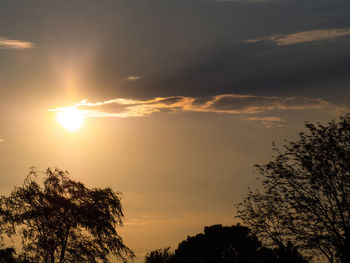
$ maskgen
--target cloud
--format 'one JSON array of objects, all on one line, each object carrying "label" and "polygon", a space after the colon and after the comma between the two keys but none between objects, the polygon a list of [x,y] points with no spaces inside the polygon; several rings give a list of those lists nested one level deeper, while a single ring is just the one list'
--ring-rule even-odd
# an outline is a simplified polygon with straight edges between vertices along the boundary
[{"label": "cloud", "polygon": [[4,139],[0,139],[0,143],[6,141]]},{"label": "cloud", "polygon": [[256,96],[248,95],[226,94],[224,95],[219,95],[214,97],[210,100],[205,103],[198,111],[209,111],[226,113],[235,114],[254,114],[274,110],[294,110],[317,109],[323,108],[329,105],[329,103],[319,98],[295,97],[290,97],[286,98],[276,97]]},{"label": "cloud", "polygon": [[268,116],[261,116],[269,114],[273,111],[291,111],[312,110],[345,111],[350,109],[339,107],[319,98],[297,97],[275,97],[229,94],[224,94],[212,97],[208,99],[180,96],[162,97],[158,97],[148,100],[141,100],[121,98],[117,98],[100,102],[90,102],[84,100],[74,105],[59,108],[49,109],[50,112],[58,112],[72,108],[81,110],[85,118],[100,117],[117,117],[121,118],[134,117],[143,117],[160,112],[194,112],[241,115],[248,121],[256,121],[261,122],[265,127],[280,126],[285,121],[278,117]]},{"label": "cloud", "polygon": [[278,34],[252,39],[245,40],[244,42],[249,43],[253,43],[266,41],[270,41],[274,42],[278,45],[283,46],[296,44],[309,42],[326,40],[335,39],[344,36],[350,36],[350,28],[346,28],[344,29],[323,29],[306,31],[289,34]]},{"label": "cloud", "polygon": [[13,40],[2,37],[0,37],[0,49],[20,49],[20,50],[33,48],[34,46],[35,45],[31,42],[29,42],[18,40]]},{"label": "cloud", "polygon": [[62,111],[68,108],[77,108],[84,111],[84,116],[87,117],[141,117],[149,115],[153,113],[165,111],[183,111],[190,110],[193,104],[196,99],[194,98],[178,96],[174,96],[172,97],[159,97],[149,100],[139,100],[120,98],[113,99],[101,102],[96,102],[94,103],[84,100],[74,105],[66,107],[53,109],[49,109],[48,111]]},{"label": "cloud", "polygon": [[264,117],[250,117],[245,120],[250,121],[252,121],[256,122],[257,121],[262,123],[266,128],[277,127],[283,127],[283,122],[285,122],[286,121],[278,117],[272,116],[266,116]]},{"label": "cloud", "polygon": [[138,76],[129,76],[127,79],[127,80],[132,81],[140,80],[142,78]]}]

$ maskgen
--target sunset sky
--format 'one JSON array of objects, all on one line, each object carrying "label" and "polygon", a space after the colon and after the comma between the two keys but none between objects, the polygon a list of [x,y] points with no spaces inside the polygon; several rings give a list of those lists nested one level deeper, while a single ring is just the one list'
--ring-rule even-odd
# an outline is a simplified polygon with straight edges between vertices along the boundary
[{"label": "sunset sky", "polygon": [[123,204],[125,212],[125,225],[121,233],[127,245],[135,251],[138,263],[149,250],[170,246],[174,247],[186,237],[201,232],[206,225],[219,224],[230,225],[236,223],[234,205],[244,198],[248,188],[257,186],[253,165],[266,162],[271,158],[273,140],[282,145],[284,139],[294,140],[303,128],[304,121],[325,122],[350,111],[350,0],[54,0],[0,0],[0,194],[8,194],[14,186],[21,185],[32,165],[41,170],[52,167],[68,170],[73,178],[91,187],[110,187],[123,193]]}]

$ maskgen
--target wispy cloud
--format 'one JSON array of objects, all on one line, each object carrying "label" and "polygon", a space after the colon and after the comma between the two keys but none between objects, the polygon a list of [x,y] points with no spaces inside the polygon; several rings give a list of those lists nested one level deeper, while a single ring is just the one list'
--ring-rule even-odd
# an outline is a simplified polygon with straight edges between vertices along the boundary
[{"label": "wispy cloud", "polygon": [[283,46],[296,44],[317,41],[328,40],[350,35],[350,28],[343,29],[323,29],[306,31],[289,34],[278,34],[266,36],[258,38],[245,40],[244,42],[249,43],[261,42],[266,41],[274,42],[278,45]]},{"label": "wispy cloud", "polygon": [[134,81],[139,80],[142,78],[138,76],[130,76],[128,77],[127,78],[128,81]]},{"label": "wispy cloud", "polygon": [[214,97],[208,101],[198,109],[196,109],[197,111],[218,112],[234,114],[254,114],[274,110],[294,110],[317,109],[323,108],[330,105],[329,103],[319,98],[295,97],[290,97],[286,98],[278,97],[254,96],[248,95],[226,94],[224,95],[219,95]]},{"label": "wispy cloud", "polygon": [[18,40],[12,40],[7,38],[1,37],[0,38],[0,49],[20,49],[20,50],[33,48],[34,46],[35,45],[31,42],[24,41]]},{"label": "wispy cloud", "polygon": [[[274,125],[282,125],[283,120],[279,118],[270,115],[272,111],[279,111],[322,110],[338,110],[342,109],[320,98],[296,97],[289,97],[285,98],[279,97],[255,96],[250,95],[228,94],[214,96],[208,99],[181,96],[163,97],[159,97],[148,100],[140,100],[121,98],[117,98],[100,102],[90,102],[84,100],[74,105],[58,108],[50,109],[47,111],[56,112],[62,111],[73,108],[81,110],[86,118],[95,117],[120,117],[120,118],[149,116],[154,113],[161,112],[200,112],[225,114],[244,115],[246,120],[260,122],[267,127]],[[267,117],[261,115],[268,115]]]},{"label": "wispy cloud", "polygon": [[175,96],[173,97],[159,97],[149,100],[138,100],[121,98],[117,98],[101,102],[97,102],[93,103],[86,100],[84,100],[74,105],[66,107],[53,109],[49,109],[48,111],[62,111],[68,108],[75,108],[83,110],[85,117],[140,117],[149,115],[153,113],[164,111],[183,111],[190,110],[193,104],[196,99],[188,97]]},{"label": "wispy cloud", "polygon": [[278,117],[274,116],[267,116],[263,117],[249,117],[245,120],[249,121],[258,122],[262,123],[265,127],[269,128],[274,127],[282,127],[285,120],[282,119]]}]

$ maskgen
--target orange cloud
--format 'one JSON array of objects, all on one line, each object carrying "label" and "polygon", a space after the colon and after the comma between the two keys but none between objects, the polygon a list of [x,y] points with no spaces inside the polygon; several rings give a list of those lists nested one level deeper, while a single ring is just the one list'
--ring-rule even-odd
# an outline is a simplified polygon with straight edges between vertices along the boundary
[{"label": "orange cloud", "polygon": [[34,45],[32,42],[28,42],[19,40],[13,40],[1,37],[0,38],[0,49],[29,49],[34,47]]},{"label": "orange cloud", "polygon": [[241,115],[248,115],[245,119],[249,121],[258,121],[267,127],[273,125],[280,125],[284,121],[277,117],[260,117],[274,110],[282,111],[299,110],[319,110],[338,111],[349,110],[334,105],[319,98],[297,97],[287,97],[289,98],[259,96],[232,94],[224,94],[212,97],[206,100],[190,97],[180,96],[162,97],[158,97],[148,100],[139,100],[123,98],[119,98],[98,102],[90,102],[84,100],[74,105],[47,110],[53,112],[63,111],[68,108],[76,108],[83,111],[86,118],[91,117],[117,117],[121,118],[134,117],[144,117],[159,112],[195,112],[228,114]]},{"label": "orange cloud", "polygon": [[132,81],[140,80],[142,78],[138,76],[129,76],[127,79],[127,80]]}]

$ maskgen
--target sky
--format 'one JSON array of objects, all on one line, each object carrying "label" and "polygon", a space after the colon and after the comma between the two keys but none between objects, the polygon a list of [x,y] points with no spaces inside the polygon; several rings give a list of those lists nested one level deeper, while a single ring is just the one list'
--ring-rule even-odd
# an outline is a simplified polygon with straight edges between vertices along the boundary
[{"label": "sky", "polygon": [[[327,122],[350,111],[350,4],[348,0],[87,0],[0,0],[0,192],[7,195],[15,185],[21,185],[31,166],[43,170],[51,166],[70,171],[72,178],[83,182],[89,187],[110,187],[123,193],[122,203],[125,211],[125,225],[120,232],[126,243],[137,255],[135,262],[140,263],[146,253],[154,249],[170,246],[174,249],[180,241],[203,230],[204,226],[215,224],[231,225],[236,223],[235,205],[242,200],[250,187],[257,187],[253,164],[261,164],[271,160],[273,140],[282,146],[284,139],[294,141],[303,129],[304,121]],[[62,126],[56,118],[62,112],[72,116],[75,110],[79,116],[73,122],[84,122],[73,132]]]}]

